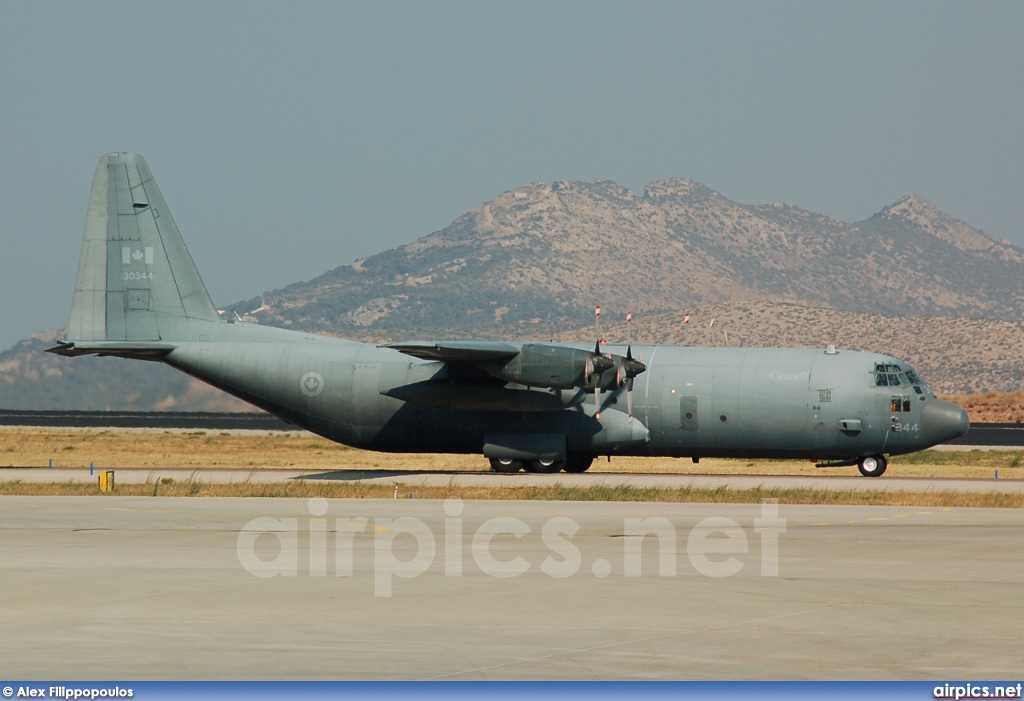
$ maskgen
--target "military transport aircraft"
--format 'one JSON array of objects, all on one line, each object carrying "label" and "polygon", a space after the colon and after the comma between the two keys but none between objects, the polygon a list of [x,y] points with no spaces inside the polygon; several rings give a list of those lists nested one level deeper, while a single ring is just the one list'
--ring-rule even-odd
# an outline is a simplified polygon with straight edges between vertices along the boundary
[{"label": "military transport aircraft", "polygon": [[936,397],[907,363],[885,355],[834,349],[763,349],[533,343],[427,341],[372,345],[247,323],[221,315],[212,302],[143,157],[132,153],[113,153],[102,157],[94,175],[67,337],[49,351],[66,356],[93,354],[163,362],[330,440],[376,451],[482,453],[497,472],[583,472],[602,455],[816,459],[821,466],[858,466],[863,476],[881,476],[891,455],[917,451],[960,436],[968,430],[968,417],[961,407]]}]

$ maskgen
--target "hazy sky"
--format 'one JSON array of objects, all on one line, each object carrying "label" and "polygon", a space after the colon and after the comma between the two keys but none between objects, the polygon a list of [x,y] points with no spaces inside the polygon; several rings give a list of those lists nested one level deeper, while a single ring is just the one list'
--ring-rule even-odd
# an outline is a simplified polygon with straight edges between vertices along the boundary
[{"label": "hazy sky", "polygon": [[864,2],[336,2],[4,2],[0,3],[0,279],[0,350],[37,331],[62,327],[67,322],[91,176],[105,151],[136,151],[145,155],[216,303],[223,305],[295,282],[441,229],[465,211],[525,182],[608,177],[638,192],[650,181],[676,176],[691,177],[742,203],[788,202],[852,222],[914,192],[995,237],[1024,246],[1024,3]]}]

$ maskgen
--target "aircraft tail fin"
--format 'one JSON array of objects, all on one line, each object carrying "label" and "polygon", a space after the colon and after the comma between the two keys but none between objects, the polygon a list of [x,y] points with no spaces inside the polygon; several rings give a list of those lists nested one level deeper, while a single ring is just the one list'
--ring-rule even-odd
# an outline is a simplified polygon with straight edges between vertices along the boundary
[{"label": "aircraft tail fin", "polygon": [[203,283],[145,160],[136,153],[110,153],[101,158],[94,175],[88,206],[84,236],[65,347],[73,343],[80,347],[143,344],[188,340],[199,335],[191,321],[225,323],[218,313]]}]

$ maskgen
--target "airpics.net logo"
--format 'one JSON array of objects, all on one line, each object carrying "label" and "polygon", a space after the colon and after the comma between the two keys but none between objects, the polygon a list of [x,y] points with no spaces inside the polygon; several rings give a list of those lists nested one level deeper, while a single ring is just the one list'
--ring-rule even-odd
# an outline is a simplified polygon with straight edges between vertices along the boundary
[{"label": "airpics.net logo", "polygon": [[[761,577],[778,577],[780,535],[786,532],[786,520],[779,517],[777,500],[762,501],[759,516],[753,520],[753,528],[745,529],[733,519],[719,516],[706,517],[691,528],[679,528],[667,518],[656,516],[623,518],[621,532],[614,535],[622,546],[615,558],[618,568],[607,558],[586,559],[573,538],[582,530],[578,521],[567,517],[550,517],[537,530],[519,518],[504,516],[490,518],[467,530],[462,499],[450,498],[443,501],[443,533],[437,534],[423,520],[406,515],[398,518],[328,517],[329,502],[321,497],[308,500],[309,519],[287,518],[257,517],[247,522],[238,535],[236,550],[240,565],[255,577],[354,577],[356,551],[372,568],[375,597],[391,597],[395,578],[408,579],[426,574],[440,557],[445,577],[461,577],[473,570],[498,579],[512,578],[534,571],[557,579],[589,574],[601,579],[615,573],[627,577],[655,576],[677,577],[681,554],[697,574],[715,578],[735,576],[748,565],[743,556],[758,552]],[[527,548],[534,562],[508,546],[538,533],[544,549]],[[658,555],[644,560],[644,543],[652,541]]]}]

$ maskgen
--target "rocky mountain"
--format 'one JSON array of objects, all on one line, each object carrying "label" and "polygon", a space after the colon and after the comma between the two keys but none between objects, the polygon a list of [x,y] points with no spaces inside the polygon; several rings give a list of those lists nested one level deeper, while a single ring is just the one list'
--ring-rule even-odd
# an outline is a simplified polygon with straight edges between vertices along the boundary
[{"label": "rocky mountain", "polygon": [[[788,204],[742,205],[690,180],[672,179],[649,184],[641,197],[612,181],[535,183],[505,193],[456,219],[449,227],[402,246],[227,308],[248,321],[375,341],[448,338],[593,340],[593,304],[604,306],[602,335],[610,339],[626,335],[619,324],[627,308],[636,312],[635,337],[638,342],[723,344],[754,346],[836,346],[888,352],[911,361],[935,389],[949,393],[1024,388],[1024,313],[1024,252],[947,215],[920,197],[910,196],[855,224],[844,223]],[[244,410],[244,404],[160,365],[109,358],[66,359],[43,353],[57,333],[32,338],[0,354],[0,408]],[[688,308],[695,310],[688,339],[681,315]],[[718,318],[714,340],[706,326],[711,316]]]},{"label": "rocky mountain", "polygon": [[[935,391],[948,394],[957,393],[1009,392],[1024,388],[1024,322],[956,317],[905,316],[839,311],[833,309],[785,303],[759,302],[738,302],[702,306],[691,310],[689,325],[684,323],[684,312],[673,312],[650,316],[635,315],[631,335],[635,342],[702,346],[791,347],[825,348],[829,343],[845,349],[888,353],[910,363]],[[611,341],[619,342],[626,338],[625,322],[602,323],[602,336]],[[555,335],[558,340],[572,341],[586,335],[586,329]],[[713,318],[715,322],[713,330],[708,325]]]},{"label": "rocky mountain", "polygon": [[947,215],[920,197],[909,196],[864,221],[848,224],[785,203],[743,206],[692,180],[672,179],[649,184],[641,197],[613,181],[534,183],[506,193],[456,219],[450,226],[407,245],[332,270],[319,277],[230,307],[230,312],[263,323],[370,338],[400,335],[507,337],[534,331],[547,334],[588,319],[595,302],[616,314],[631,309],[653,314],[700,304],[757,300],[803,303],[869,313],[938,315],[1016,319],[1024,308],[1024,251],[994,239]]},{"label": "rocky mountain", "polygon": [[[759,302],[734,302],[700,306],[691,310],[690,324],[684,324],[684,311],[653,315],[635,314],[631,334],[634,342],[705,346],[720,345],[755,347],[824,347],[831,342],[844,349],[887,352],[911,363],[936,392],[948,393],[980,393],[988,391],[1012,391],[1024,388],[1024,322],[946,317],[898,316],[852,312],[787,303]],[[0,355],[0,409],[89,409],[215,411],[244,411],[254,408],[165,366],[142,361],[87,357],[69,359],[42,352],[53,344],[57,333],[41,334]],[[595,327],[588,325],[544,336],[531,335],[532,340],[594,341]],[[603,314],[602,336],[612,343],[626,340],[625,322]],[[387,340],[409,339],[410,335],[398,334]],[[715,318],[714,335],[708,325]]]}]

